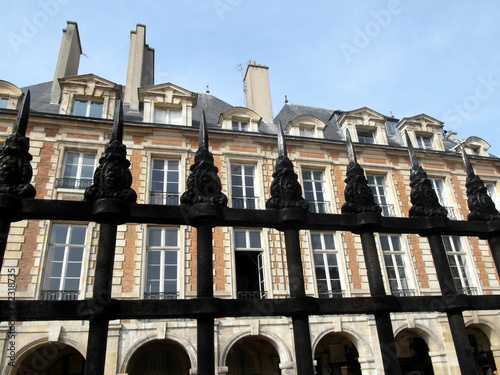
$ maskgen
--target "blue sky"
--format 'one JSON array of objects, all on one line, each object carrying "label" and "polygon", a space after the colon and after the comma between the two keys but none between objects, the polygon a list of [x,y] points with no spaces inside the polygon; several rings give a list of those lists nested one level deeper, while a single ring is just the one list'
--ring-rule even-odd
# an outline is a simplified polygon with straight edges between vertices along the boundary
[{"label": "blue sky", "polygon": [[210,0],[118,1],[26,0],[0,2],[0,78],[22,87],[52,80],[62,35],[67,19],[78,23],[84,54],[81,58],[79,74],[93,73],[120,84],[125,84],[128,56],[130,31],[139,23],[147,25],[147,42],[156,52],[156,83],[171,82],[192,91],[204,92],[208,84],[212,94],[233,105],[244,105],[242,77],[237,65],[245,66],[250,61],[269,66],[274,115],[281,109],[286,94],[290,103],[345,110],[367,106],[380,113],[401,118],[425,113],[444,122],[445,129],[455,131],[462,140],[475,134],[491,144],[490,152],[500,156],[500,127],[497,113],[500,105],[500,2],[492,0],[418,1],[390,0],[377,1],[355,0],[315,1],[283,0]]}]

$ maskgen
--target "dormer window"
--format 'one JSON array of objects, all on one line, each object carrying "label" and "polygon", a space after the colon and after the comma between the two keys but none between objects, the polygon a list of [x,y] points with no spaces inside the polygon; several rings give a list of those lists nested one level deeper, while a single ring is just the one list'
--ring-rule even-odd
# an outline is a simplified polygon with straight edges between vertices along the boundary
[{"label": "dormer window", "polygon": [[219,123],[221,128],[235,131],[246,132],[258,132],[258,128],[260,123],[262,119],[257,113],[252,110],[248,108],[242,107],[234,107],[227,110],[220,115],[219,119]]},{"label": "dormer window", "polygon": [[418,148],[423,149],[432,149],[432,140],[431,136],[419,135],[417,135],[416,138],[417,138],[417,142]]},{"label": "dormer window", "polygon": [[66,77],[59,79],[61,90],[61,100],[59,112],[61,114],[79,116],[84,117],[101,118],[109,119],[113,118],[117,100],[121,99],[122,93],[122,87],[110,81],[104,79],[93,74],[86,74],[86,75]]},{"label": "dormer window", "polygon": [[182,111],[179,109],[164,108],[160,107],[154,107],[154,122],[157,123],[165,124],[182,125]]},{"label": "dormer window", "polygon": [[8,98],[2,98],[4,97],[0,98],[0,109],[7,109],[8,101],[9,101]]},{"label": "dormer window", "polygon": [[233,119],[232,124],[232,130],[239,131],[248,131],[249,127],[248,121],[234,121]]},{"label": "dormer window", "polygon": [[72,114],[76,116],[89,117],[102,118],[103,110],[103,101],[99,101],[80,99],[75,99],[73,106],[73,112]]},{"label": "dormer window", "polygon": [[287,124],[285,131],[289,134],[295,136],[307,137],[312,138],[323,138],[323,131],[326,126],[322,121],[315,117],[308,115],[299,115]]},{"label": "dormer window", "polygon": [[375,144],[375,131],[371,130],[357,129],[357,131],[358,139],[359,143],[368,144]]}]

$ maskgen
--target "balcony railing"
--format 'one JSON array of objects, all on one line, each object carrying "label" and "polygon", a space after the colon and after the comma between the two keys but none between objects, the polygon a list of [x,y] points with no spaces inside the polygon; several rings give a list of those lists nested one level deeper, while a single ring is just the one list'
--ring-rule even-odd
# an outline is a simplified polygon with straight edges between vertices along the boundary
[{"label": "balcony railing", "polygon": [[342,290],[338,291],[331,291],[319,292],[318,294],[319,298],[343,298],[345,294],[346,293]]},{"label": "balcony railing", "polygon": [[256,299],[263,299],[267,298],[267,292],[265,291],[240,291],[238,292],[237,293],[237,299],[251,300]]},{"label": "balcony railing", "polygon": [[313,213],[330,213],[329,204],[331,203],[328,201],[313,201],[309,200],[309,211]]},{"label": "balcony railing", "polygon": [[79,291],[69,290],[42,290],[41,293],[41,299],[44,300],[77,300],[79,295]]},{"label": "balcony railing", "polygon": [[179,293],[180,292],[146,292],[144,293],[144,297],[145,299],[154,300],[173,300],[178,299]]},{"label": "balcony railing", "polygon": [[390,204],[379,204],[382,210],[381,215],[385,217],[395,217],[394,205]]},{"label": "balcony railing", "polygon": [[398,297],[408,297],[415,296],[415,290],[413,289],[392,289],[391,292],[392,295]]},{"label": "balcony railing", "polygon": [[459,294],[472,295],[477,295],[478,293],[477,287],[458,287],[457,289],[457,293]]},{"label": "balcony railing", "polygon": [[233,196],[232,199],[232,208],[245,209],[258,209],[259,207],[259,198],[257,197],[241,197]]},{"label": "balcony railing", "polygon": [[150,204],[154,204],[171,206],[175,206],[179,205],[179,200],[180,194],[178,193],[170,193],[158,191],[150,191],[149,205]]},{"label": "balcony railing", "polygon": [[85,179],[65,178],[60,178],[56,179],[56,188],[76,189],[83,190],[92,185],[93,180],[91,179]]}]

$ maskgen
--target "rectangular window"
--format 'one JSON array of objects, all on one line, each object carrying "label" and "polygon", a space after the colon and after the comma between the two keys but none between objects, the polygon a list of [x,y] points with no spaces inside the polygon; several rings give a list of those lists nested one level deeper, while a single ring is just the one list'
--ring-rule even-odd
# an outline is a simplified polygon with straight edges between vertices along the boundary
[{"label": "rectangular window", "polygon": [[417,135],[416,138],[417,138],[417,142],[418,148],[423,149],[432,149],[432,145],[431,138],[432,137],[428,136]]},{"label": "rectangular window", "polygon": [[172,227],[148,227],[146,280],[145,291],[145,299],[177,299],[178,295],[178,263],[179,241],[179,229]]},{"label": "rectangular window", "polygon": [[341,285],[339,268],[337,256],[337,251],[335,246],[334,233],[315,232],[311,232],[311,246],[313,250],[313,254],[317,288],[319,297],[322,298],[328,298],[343,297],[343,291]]},{"label": "rectangular window", "polygon": [[357,129],[357,131],[358,139],[359,143],[368,144],[375,144],[375,136],[374,131],[368,130]]},{"label": "rectangular window", "polygon": [[7,109],[9,100],[8,98],[2,98],[4,97],[0,98],[0,109]]},{"label": "rectangular window", "polygon": [[179,184],[180,172],[180,160],[172,160],[155,158],[152,160],[151,177],[150,204],[179,205],[180,188]]},{"label": "rectangular window", "polygon": [[231,167],[231,187],[232,207],[236,208],[255,209],[259,207],[258,198],[255,193],[255,165],[241,164],[233,164]]},{"label": "rectangular window", "polygon": [[414,296],[414,290],[410,288],[408,277],[406,271],[406,267],[404,257],[404,252],[401,245],[400,238],[398,235],[380,235],[380,239],[387,275],[389,282],[391,293],[396,296]]},{"label": "rectangular window", "polygon": [[305,137],[314,137],[314,128],[306,128],[302,127],[300,128],[299,129],[299,135]]},{"label": "rectangular window", "polygon": [[158,107],[154,107],[154,122],[157,123],[165,124],[182,125],[182,111],[177,109],[164,108]]},{"label": "rectangular window", "polygon": [[103,102],[101,101],[75,99],[73,109],[73,115],[77,116],[102,118],[103,112]]},{"label": "rectangular window", "polygon": [[456,217],[454,209],[451,205],[449,201],[447,193],[445,188],[445,184],[443,179],[429,178],[431,184],[438,198],[439,202],[443,207],[447,209],[448,213],[448,218],[453,220],[457,218]]},{"label": "rectangular window", "polygon": [[302,176],[304,189],[304,193],[305,199],[309,201],[309,211],[316,213],[329,213],[329,201],[326,200],[324,190],[325,184],[324,179],[324,175],[323,171],[311,170],[302,170]]},{"label": "rectangular window", "polygon": [[375,201],[382,209],[382,216],[389,217],[393,217],[395,216],[393,204],[390,203],[389,194],[388,188],[386,184],[386,177],[378,175],[367,175],[368,185],[372,191]]},{"label": "rectangular window", "polygon": [[96,159],[96,155],[92,153],[74,152],[66,152],[63,172],[63,176],[57,180],[57,188],[80,189],[85,189],[91,185],[93,181],[93,176],[95,168]]},{"label": "rectangular window", "polygon": [[267,297],[265,286],[264,268],[263,259],[263,251],[261,241],[261,231],[257,230],[234,230],[235,259],[237,299],[262,299]]},{"label": "rectangular window", "polygon": [[477,294],[477,288],[473,287],[473,283],[470,275],[470,271],[467,262],[467,255],[462,245],[461,238],[456,236],[443,236],[443,242],[447,254],[450,267],[456,289],[459,294],[473,295]]},{"label": "rectangular window", "polygon": [[500,199],[496,189],[496,187],[494,183],[485,183],[485,185],[487,189],[487,191],[493,202],[495,204],[495,208],[498,210],[500,210]]},{"label": "rectangular window", "polygon": [[86,226],[55,224],[52,228],[51,233],[44,279],[41,295],[41,299],[46,300],[77,300],[79,294],[83,257],[86,239]]},{"label": "rectangular window", "polygon": [[248,122],[240,121],[234,121],[233,119],[232,124],[232,130],[239,131],[248,131]]}]

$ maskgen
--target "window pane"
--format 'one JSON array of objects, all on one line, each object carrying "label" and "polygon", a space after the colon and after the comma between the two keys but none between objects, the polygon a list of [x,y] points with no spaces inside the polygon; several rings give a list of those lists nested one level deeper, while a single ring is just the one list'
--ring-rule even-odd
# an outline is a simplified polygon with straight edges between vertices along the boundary
[{"label": "window pane", "polygon": [[72,291],[79,290],[79,279],[66,279],[64,284],[63,289],[66,290]]},{"label": "window pane", "polygon": [[75,100],[74,103],[73,111],[73,115],[80,116],[86,116],[87,103],[89,103],[85,100]]},{"label": "window pane", "polygon": [[90,107],[89,117],[93,117],[102,118],[102,114],[103,104],[102,102],[91,102]]},{"label": "window pane", "polygon": [[247,248],[246,244],[246,240],[245,231],[236,231],[234,232],[235,236],[235,247],[238,248]]},{"label": "window pane", "polygon": [[261,243],[260,232],[252,231],[250,231],[250,247],[253,248],[261,248]]},{"label": "window pane", "polygon": [[177,251],[165,251],[165,264],[174,265],[178,264],[177,263]]},{"label": "window pane", "polygon": [[81,277],[80,276],[81,267],[81,263],[69,263],[67,266],[66,273],[66,277],[77,278]]},{"label": "window pane", "polygon": [[0,98],[0,108],[2,109],[6,109],[8,104],[8,98]]},{"label": "window pane", "polygon": [[161,229],[159,228],[149,228],[148,233],[148,245],[149,247],[154,246],[161,246]]},{"label": "window pane", "polygon": [[163,231],[165,231],[165,246],[174,247],[178,245],[178,230],[175,228],[167,228]]},{"label": "window pane", "polygon": [[86,231],[86,227],[73,227],[72,229],[72,233],[70,243],[76,245],[84,245],[85,243]]},{"label": "window pane", "polygon": [[325,248],[325,249],[330,250],[334,250],[335,248],[333,234],[324,234]]},{"label": "window pane", "polygon": [[154,110],[154,122],[157,123],[166,123],[167,117],[167,111],[164,109],[155,107]]},{"label": "window pane", "polygon": [[319,233],[311,233],[311,240],[313,250],[322,249],[321,236]]},{"label": "window pane", "polygon": [[68,261],[73,262],[80,262],[82,261],[83,253],[83,248],[79,247],[72,247],[69,249],[68,260]]},{"label": "window pane", "polygon": [[51,243],[56,244],[65,244],[66,242],[67,236],[68,226],[58,225],[54,225],[52,230]]}]

